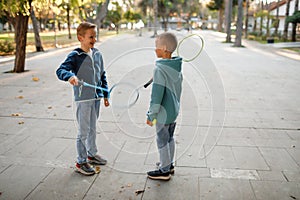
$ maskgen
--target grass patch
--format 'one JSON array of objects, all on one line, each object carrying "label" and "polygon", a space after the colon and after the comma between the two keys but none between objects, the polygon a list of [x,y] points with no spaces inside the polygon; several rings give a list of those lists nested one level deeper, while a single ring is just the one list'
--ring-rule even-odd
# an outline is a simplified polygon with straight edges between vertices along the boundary
[{"label": "grass patch", "polygon": [[300,54],[300,47],[290,47],[288,48],[283,48],[287,50],[293,51]]},{"label": "grass patch", "polygon": [[[44,50],[46,50],[54,48],[57,46],[61,47],[65,47],[75,45],[79,45],[79,41],[77,39],[76,30],[72,30],[71,35],[71,39],[69,39],[69,36],[67,31],[57,31],[56,33],[52,31],[46,32],[40,32],[40,36],[41,40]],[[26,52],[32,52],[36,51],[35,46],[34,32],[28,32],[27,35],[27,41]],[[15,46],[14,37],[14,33],[1,33],[0,36],[0,42],[4,42],[6,41],[14,44]],[[102,39],[100,38],[116,35],[116,31],[111,31],[101,30],[99,36],[100,40]],[[0,54],[3,55],[7,55],[5,54],[1,53]],[[56,45],[55,42],[55,37],[56,39]]]}]

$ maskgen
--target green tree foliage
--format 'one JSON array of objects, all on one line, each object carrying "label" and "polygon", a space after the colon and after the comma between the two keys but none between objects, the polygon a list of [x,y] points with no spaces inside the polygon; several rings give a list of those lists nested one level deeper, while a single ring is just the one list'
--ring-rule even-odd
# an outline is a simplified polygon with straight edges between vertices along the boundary
[{"label": "green tree foliage", "polygon": [[287,20],[287,22],[292,23],[300,23],[300,11],[296,11],[296,13],[295,11],[293,15],[288,17]]},{"label": "green tree foliage", "polygon": [[116,29],[117,34],[119,30],[119,22],[121,21],[122,17],[122,9],[118,2],[113,2],[114,7],[113,9],[108,11],[106,18],[109,21],[114,24],[114,25]]},{"label": "green tree foliage", "polygon": [[[27,36],[28,22],[31,10],[31,8],[33,0],[0,0],[0,15],[3,16],[7,17],[8,21],[13,25],[16,34],[15,33],[16,53],[14,67],[13,72],[17,72],[17,73],[26,71],[25,70],[25,64],[26,48]],[[39,0],[38,3],[47,3],[46,0]]]}]

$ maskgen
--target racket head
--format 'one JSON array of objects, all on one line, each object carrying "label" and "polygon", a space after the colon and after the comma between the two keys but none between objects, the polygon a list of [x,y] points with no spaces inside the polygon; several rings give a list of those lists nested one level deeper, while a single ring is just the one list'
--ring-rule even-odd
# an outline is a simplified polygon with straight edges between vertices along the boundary
[{"label": "racket head", "polygon": [[128,109],[135,105],[138,100],[140,95],[139,93],[139,89],[133,84],[129,82],[120,82],[118,83],[113,85],[110,90],[109,93],[110,93],[110,97],[111,105],[113,108]]},{"label": "racket head", "polygon": [[190,62],[194,60],[200,55],[203,50],[204,46],[204,40],[201,35],[196,34],[192,34],[185,37],[178,42],[178,45],[176,51],[177,55],[182,58],[184,62]]}]

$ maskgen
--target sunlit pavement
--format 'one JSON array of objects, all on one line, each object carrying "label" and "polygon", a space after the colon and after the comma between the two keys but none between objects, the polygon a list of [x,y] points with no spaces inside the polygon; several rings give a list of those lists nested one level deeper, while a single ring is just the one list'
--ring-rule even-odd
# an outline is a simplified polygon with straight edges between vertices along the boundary
[{"label": "sunlit pavement", "polygon": [[[101,116],[97,123],[98,129],[97,142],[100,154],[108,159],[108,165],[101,168],[101,173],[89,177],[73,172],[76,156],[75,140],[76,136],[76,123],[74,119],[74,106],[71,86],[58,80],[54,72],[72,48],[53,50],[31,56],[26,60],[27,72],[19,74],[5,73],[13,68],[13,61],[2,62],[0,68],[0,199],[174,199],[201,199],[205,200],[226,199],[234,200],[247,199],[279,200],[300,199],[300,81],[299,54],[279,50],[269,45],[262,45],[252,41],[243,41],[244,48],[236,48],[224,42],[225,34],[209,31],[192,31],[203,36],[205,43],[204,51],[194,60],[183,64],[184,80],[180,114],[177,121],[176,143],[175,174],[169,182],[148,180],[145,172],[155,169],[158,158],[154,128],[146,126],[145,122],[151,88],[140,89],[140,97],[135,105],[127,110],[113,107],[114,99],[112,95],[110,108],[101,107]],[[123,81],[130,82],[138,87],[151,78],[155,58],[153,33],[144,31],[140,37],[139,34],[122,34],[103,41],[97,45],[103,54],[108,80],[110,85]],[[179,41],[190,33],[175,31]],[[193,52],[191,47],[184,51],[186,56]]]}]

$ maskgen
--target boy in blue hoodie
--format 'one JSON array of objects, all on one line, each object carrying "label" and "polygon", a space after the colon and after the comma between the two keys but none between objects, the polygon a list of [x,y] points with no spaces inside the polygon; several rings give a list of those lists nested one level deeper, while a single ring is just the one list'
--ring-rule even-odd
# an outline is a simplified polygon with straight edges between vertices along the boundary
[{"label": "boy in blue hoodie", "polygon": [[97,154],[96,137],[96,122],[99,115],[100,103],[100,99],[104,97],[104,105],[109,107],[108,93],[104,91],[82,86],[84,85],[79,85],[78,79],[103,88],[108,88],[106,77],[104,69],[102,56],[98,49],[94,48],[94,45],[96,41],[96,25],[86,22],[82,22],[77,29],[77,37],[80,42],[81,47],[73,50],[59,67],[56,72],[57,76],[60,80],[67,81],[73,86],[74,95],[77,107],[76,114],[78,125],[78,133],[76,142],[77,152],[77,161],[75,166],[77,171],[85,175],[91,175],[95,174],[94,169],[88,164],[97,164],[104,165],[108,162]]},{"label": "boy in blue hoodie", "polygon": [[151,126],[156,125],[157,140],[157,144],[160,160],[159,170],[156,170],[147,172],[149,178],[156,180],[169,180],[174,172],[174,166],[173,162],[175,149],[175,144],[173,136],[174,134],[176,123],[175,121],[178,115],[180,107],[180,99],[182,88],[182,82],[183,78],[181,72],[182,58],[178,57],[172,57],[172,54],[175,50],[177,46],[177,40],[174,34],[168,32],[158,35],[155,42],[156,48],[156,53],[157,57],[162,59],[156,61],[156,66],[154,70],[152,91],[150,105],[147,115],[147,124]]}]

